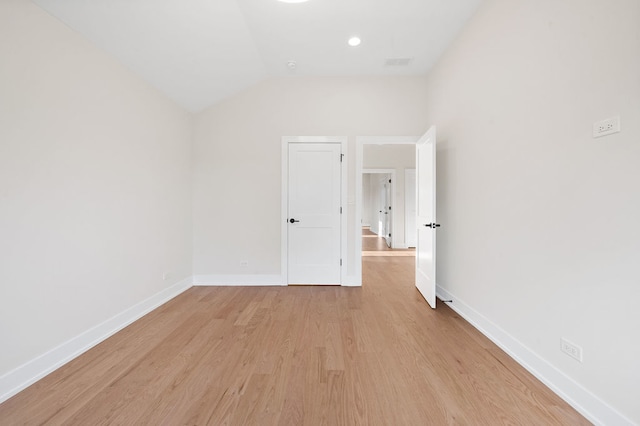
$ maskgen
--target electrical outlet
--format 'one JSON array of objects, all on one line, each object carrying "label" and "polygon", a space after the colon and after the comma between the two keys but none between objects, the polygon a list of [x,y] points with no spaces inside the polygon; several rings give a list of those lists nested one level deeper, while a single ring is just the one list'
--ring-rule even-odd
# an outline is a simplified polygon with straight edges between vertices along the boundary
[{"label": "electrical outlet", "polygon": [[611,134],[620,132],[620,116],[610,118],[594,123],[593,128],[593,137],[595,138]]},{"label": "electrical outlet", "polygon": [[582,355],[582,348],[579,346],[574,344],[563,338],[561,340],[561,351],[565,353],[580,362],[583,360]]},{"label": "electrical outlet", "polygon": [[240,266],[243,267],[247,267],[249,264],[248,260],[244,260],[240,262]]},{"label": "electrical outlet", "polygon": [[172,275],[172,273],[170,272],[167,272],[163,273],[162,279],[165,281],[170,279]]}]

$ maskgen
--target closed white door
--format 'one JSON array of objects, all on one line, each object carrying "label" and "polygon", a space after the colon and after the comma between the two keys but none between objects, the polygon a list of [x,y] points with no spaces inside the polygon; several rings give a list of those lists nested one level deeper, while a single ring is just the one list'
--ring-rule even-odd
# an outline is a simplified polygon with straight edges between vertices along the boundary
[{"label": "closed white door", "polygon": [[416,208],[416,169],[405,169],[405,231],[406,229],[405,240],[407,247],[411,248],[415,248],[417,243],[416,218],[417,211]]},{"label": "closed white door", "polygon": [[341,144],[323,143],[290,143],[288,147],[288,219],[287,246],[288,284],[341,285],[341,204]]},{"label": "closed white door", "polygon": [[417,288],[432,308],[436,308],[436,230],[440,225],[436,223],[436,128],[432,126],[418,142],[416,148],[416,165],[417,211],[416,224],[417,234],[416,257],[416,272],[415,276]]}]

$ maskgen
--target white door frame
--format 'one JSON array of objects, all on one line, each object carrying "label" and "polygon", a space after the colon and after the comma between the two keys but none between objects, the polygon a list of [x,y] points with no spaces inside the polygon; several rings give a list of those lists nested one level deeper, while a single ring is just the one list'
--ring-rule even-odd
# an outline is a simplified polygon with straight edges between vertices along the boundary
[{"label": "white door frame", "polygon": [[[405,178],[404,184],[405,190],[405,211],[405,248],[409,248],[408,240],[407,236],[409,235],[409,228],[407,224],[410,222],[409,218],[410,216],[409,211],[407,208],[407,201],[409,195],[416,197],[415,184],[416,168],[407,168],[404,170]],[[407,183],[410,179],[408,177],[411,173],[413,171],[414,179],[414,190],[411,195],[407,190]],[[414,226],[411,230],[415,235],[416,230]],[[417,239],[417,237],[413,239]]]},{"label": "white door frame", "polygon": [[[392,243],[392,248],[395,248],[394,239],[395,232],[393,220],[393,210],[396,203],[395,189],[396,175],[396,169],[363,169],[361,176],[364,174],[387,174],[391,175],[391,187],[390,185],[391,195],[392,217],[390,223],[390,229],[389,231],[392,235],[391,239]],[[360,224],[361,229],[363,224]]]},{"label": "white door frame", "polygon": [[356,139],[356,168],[355,172],[356,176],[355,194],[355,235],[354,254],[355,269],[354,285],[358,286],[362,286],[362,226],[361,222],[362,210],[362,186],[363,164],[363,148],[365,144],[390,145],[415,145],[420,138],[419,136],[358,136]]},{"label": "white door frame", "polygon": [[345,286],[346,280],[346,271],[348,270],[347,247],[347,166],[347,144],[348,138],[345,136],[286,136],[282,138],[282,146],[281,209],[281,273],[284,285],[288,285],[289,281],[288,276],[288,219],[287,215],[288,209],[288,155],[289,151],[288,146],[291,143],[333,143],[341,145],[342,160],[341,167],[341,204],[342,208],[341,223],[341,257],[342,261],[341,276],[341,285]]}]

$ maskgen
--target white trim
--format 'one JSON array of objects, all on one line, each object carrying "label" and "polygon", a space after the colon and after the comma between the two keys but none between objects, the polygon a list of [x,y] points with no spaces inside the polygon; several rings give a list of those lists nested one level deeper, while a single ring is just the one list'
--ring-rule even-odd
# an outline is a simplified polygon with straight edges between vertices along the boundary
[{"label": "white trim", "polygon": [[346,279],[342,284],[343,287],[360,287],[362,283],[358,283],[356,279],[355,275],[347,275]]},{"label": "white trim", "polygon": [[362,169],[362,174],[394,174],[396,173],[396,169]]},{"label": "white trim", "polygon": [[[408,197],[407,186],[408,176],[412,171],[415,177],[417,177],[416,168],[405,168],[404,171],[404,208],[405,218],[404,225],[405,223],[404,234],[405,232],[404,239],[405,243],[403,248],[407,249],[409,248],[408,241],[407,237],[409,233],[406,225],[410,222],[409,217],[409,212],[407,208],[407,203]],[[415,190],[417,182],[414,182],[414,188]],[[412,196],[417,198],[414,190],[413,195]],[[415,232],[415,228],[413,231]],[[417,235],[415,239],[417,239]],[[417,240],[416,244],[417,246]]]},{"label": "white trim", "polygon": [[99,324],[5,374],[0,379],[0,403],[6,400],[19,392],[90,349],[148,313],[192,287],[192,277],[189,277],[163,290]]},{"label": "white trim", "polygon": [[356,176],[355,189],[355,240],[353,256],[355,262],[354,269],[355,273],[354,278],[357,286],[362,286],[362,226],[361,222],[362,212],[362,185],[363,163],[363,148],[364,144],[393,145],[414,144],[421,138],[418,136],[359,136],[356,139],[355,178]]},{"label": "white trim", "polygon": [[288,233],[288,224],[287,220],[288,206],[288,142],[294,138],[286,138],[282,137],[281,158],[281,239],[281,275],[284,283],[288,285]]},{"label": "white trim", "polygon": [[341,277],[341,286],[347,281],[348,259],[347,220],[348,214],[347,191],[348,176],[347,172],[348,156],[348,137],[344,136],[282,136],[281,185],[281,274],[284,285],[288,285],[288,269],[287,260],[288,252],[287,247],[288,243],[287,238],[287,213],[288,207],[287,203],[288,197],[288,143],[341,143],[341,153],[343,156],[341,164],[341,204],[342,208],[341,223],[341,256],[342,260]]},{"label": "white trim", "polygon": [[596,425],[635,425],[632,421],[576,382],[560,370],[555,367],[490,320],[463,301],[441,287],[437,286],[437,297],[442,300],[454,300],[446,304],[499,347],[523,367],[590,421]]},{"label": "white trim", "polygon": [[287,284],[282,275],[253,275],[197,275],[193,277],[193,285],[196,286],[286,286]]},{"label": "white trim", "polygon": [[342,208],[341,223],[341,257],[342,261],[341,276],[341,286],[347,281],[347,272],[349,267],[348,254],[348,217],[349,213],[348,198],[348,167],[347,167],[349,159],[348,152],[348,139],[346,136],[340,138],[342,159],[341,166],[341,204]]},{"label": "white trim", "polygon": [[356,139],[356,143],[368,144],[387,145],[398,145],[415,144],[420,138],[420,136],[357,136]]}]

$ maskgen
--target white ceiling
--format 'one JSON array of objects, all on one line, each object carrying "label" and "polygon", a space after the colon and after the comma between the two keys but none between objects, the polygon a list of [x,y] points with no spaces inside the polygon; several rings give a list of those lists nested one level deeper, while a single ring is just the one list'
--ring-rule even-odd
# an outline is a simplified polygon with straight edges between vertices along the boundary
[{"label": "white ceiling", "polygon": [[[199,111],[269,76],[294,75],[338,76],[343,75],[419,75],[428,71],[475,11],[481,0],[310,0],[306,3],[288,4],[272,0],[32,0],[38,5],[98,46],[117,58],[136,73],[190,111]],[[384,66],[388,58],[414,58],[408,66]],[[361,46],[354,48],[347,46],[347,38],[357,34],[362,40]],[[289,60],[296,61],[297,67],[294,72],[286,67]]]}]

